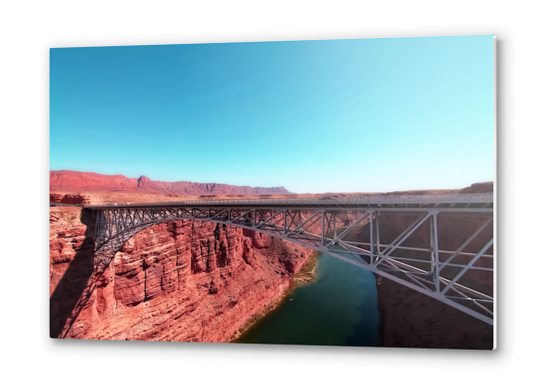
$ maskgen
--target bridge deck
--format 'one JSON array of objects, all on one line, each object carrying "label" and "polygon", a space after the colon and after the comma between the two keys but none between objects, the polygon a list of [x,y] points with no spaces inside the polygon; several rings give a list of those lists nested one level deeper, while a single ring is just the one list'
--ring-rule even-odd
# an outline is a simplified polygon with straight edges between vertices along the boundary
[{"label": "bridge deck", "polygon": [[274,199],[242,199],[220,200],[191,200],[167,202],[134,203],[102,205],[89,205],[84,207],[85,209],[98,210],[110,208],[114,209],[125,208],[145,208],[154,207],[158,208],[175,207],[235,207],[258,208],[268,207],[279,208],[292,208],[296,207],[303,208],[369,208],[414,208],[418,207],[453,208],[493,208],[493,194],[464,194],[462,195],[413,195],[391,196],[369,196],[350,198],[316,198]]},{"label": "bridge deck", "polygon": [[[490,324],[493,324],[493,301],[492,286],[475,289],[468,279],[470,274],[485,274],[488,280],[493,273],[493,253],[493,237],[491,226],[493,219],[493,194],[369,196],[349,198],[334,198],[203,200],[86,206],[96,217],[95,261],[106,266],[126,241],[140,231],[163,222],[185,220],[207,221],[256,231],[314,249],[375,273],[436,299]],[[440,221],[451,219],[468,229],[458,240],[461,245],[443,247],[439,233]],[[388,215],[407,213],[408,219],[399,221],[397,233],[380,233]],[[353,212],[348,224],[340,220],[340,212]],[[365,237],[358,237],[361,225],[366,229]],[[468,250],[475,238],[479,244]]]}]

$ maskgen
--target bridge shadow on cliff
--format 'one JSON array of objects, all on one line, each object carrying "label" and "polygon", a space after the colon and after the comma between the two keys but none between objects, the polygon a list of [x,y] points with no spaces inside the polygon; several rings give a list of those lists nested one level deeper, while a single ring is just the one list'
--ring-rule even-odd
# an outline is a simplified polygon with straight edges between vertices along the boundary
[{"label": "bridge shadow on cliff", "polygon": [[85,238],[81,246],[73,258],[50,298],[50,338],[62,338],[67,335],[80,312],[87,302],[92,292],[88,288],[93,284],[90,280],[94,269],[94,240],[95,218],[92,217],[92,213],[87,210],[82,210],[81,215],[81,222],[87,227],[85,231]]}]

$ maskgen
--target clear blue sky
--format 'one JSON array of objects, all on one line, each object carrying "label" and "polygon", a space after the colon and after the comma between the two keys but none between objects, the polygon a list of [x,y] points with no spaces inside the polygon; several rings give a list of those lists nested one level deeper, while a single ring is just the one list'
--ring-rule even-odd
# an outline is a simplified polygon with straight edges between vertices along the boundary
[{"label": "clear blue sky", "polygon": [[138,177],[142,175],[161,181],[212,182],[266,187],[281,186],[298,193],[386,191],[417,189],[462,188],[472,183],[493,180],[494,104],[493,36],[409,38],[144,46],[76,48],[56,48],[50,50],[50,169],[82,171]]}]

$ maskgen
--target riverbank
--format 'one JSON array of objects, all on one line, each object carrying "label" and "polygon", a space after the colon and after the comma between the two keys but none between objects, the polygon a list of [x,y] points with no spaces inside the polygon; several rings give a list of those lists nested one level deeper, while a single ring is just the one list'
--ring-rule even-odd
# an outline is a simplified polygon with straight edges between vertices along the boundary
[{"label": "riverbank", "polygon": [[277,299],[267,304],[257,313],[244,324],[232,337],[228,342],[234,343],[238,340],[255,325],[268,314],[277,308],[281,304],[293,293],[295,289],[315,281],[315,272],[317,265],[317,261],[320,253],[315,251],[309,255],[306,261],[298,272],[290,276],[289,285]]},{"label": "riverbank", "polygon": [[[314,272],[315,280],[308,284],[304,283],[306,275],[298,279],[293,279],[293,291],[272,311],[268,313],[246,331],[235,342],[239,343],[336,346],[381,346],[380,338],[377,331],[378,317],[376,287],[376,282],[373,274],[361,268],[354,268],[348,263],[326,254],[318,254],[317,259],[317,266]],[[305,271],[312,271],[308,262]],[[294,288],[298,284],[303,284],[298,288]]]}]

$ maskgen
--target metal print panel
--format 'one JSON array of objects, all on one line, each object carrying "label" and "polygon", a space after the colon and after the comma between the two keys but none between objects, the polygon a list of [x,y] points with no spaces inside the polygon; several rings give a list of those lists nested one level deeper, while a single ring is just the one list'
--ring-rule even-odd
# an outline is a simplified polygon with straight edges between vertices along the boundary
[{"label": "metal print panel", "polygon": [[52,48],[50,58],[50,338],[385,347],[493,349],[495,345],[494,204],[494,37],[470,36],[69,48]]}]

